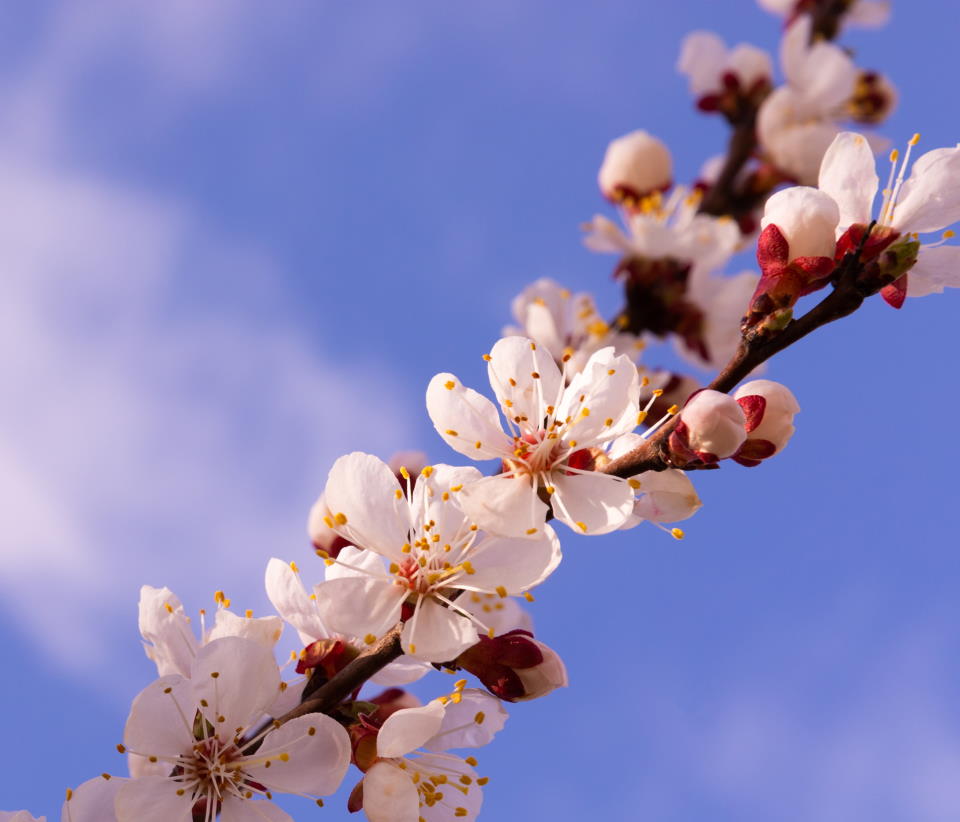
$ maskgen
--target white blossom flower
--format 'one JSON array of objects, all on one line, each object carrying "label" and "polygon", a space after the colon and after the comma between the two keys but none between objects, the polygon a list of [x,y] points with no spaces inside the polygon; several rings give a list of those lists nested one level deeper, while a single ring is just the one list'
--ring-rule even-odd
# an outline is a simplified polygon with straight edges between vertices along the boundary
[{"label": "white blossom flower", "polygon": [[[528,286],[512,302],[512,313],[518,325],[504,328],[502,336],[523,336],[532,339],[539,345],[547,349],[556,362],[562,364],[566,356],[565,377],[568,381],[581,371],[592,354],[605,347],[613,347],[615,352],[636,359],[645,347],[644,341],[637,336],[612,327],[601,317],[591,296],[585,293],[574,294],[551,279],[541,278]],[[655,388],[669,375],[661,373],[650,375],[650,385]]]},{"label": "white blossom flower", "polygon": [[178,675],[164,676],[147,687],[135,699],[125,728],[123,749],[165,766],[166,775],[147,775],[124,782],[116,793],[115,808],[118,822],[190,822],[196,805],[205,819],[212,820],[218,811],[223,822],[251,822],[257,819],[286,822],[292,818],[263,797],[270,792],[284,792],[314,798],[335,792],[349,765],[351,749],[348,733],[334,720],[322,714],[307,714],[249,739],[244,737],[261,719],[278,692],[281,678],[271,652],[255,642],[237,637],[225,637],[198,649],[188,680]]},{"label": "white blossom flower", "polygon": [[[373,643],[377,637],[369,633],[363,638],[330,630],[325,624],[321,616],[317,593],[308,594],[300,577],[299,569],[295,563],[286,563],[273,557],[268,564],[265,576],[265,584],[268,597],[280,616],[297,631],[300,640],[306,647],[323,640],[340,641],[348,645],[354,652],[359,652]],[[403,685],[420,679],[431,667],[425,663],[405,656],[387,665],[371,677],[370,681],[378,685],[393,686]],[[344,549],[343,561],[348,564],[364,561],[358,550],[351,546]],[[334,579],[342,575],[339,571],[342,566],[334,564],[328,567],[327,579]]]},{"label": "white blossom flower", "polygon": [[611,347],[595,352],[569,384],[547,351],[524,337],[507,337],[498,341],[487,358],[489,379],[511,433],[504,433],[494,404],[447,372],[434,376],[427,390],[427,408],[436,430],[453,449],[474,459],[501,458],[504,472],[465,484],[459,500],[467,514],[484,529],[514,537],[540,536],[548,508],[540,493],[549,498],[555,517],[581,533],[603,534],[618,528],[631,512],[633,495],[624,480],[593,470],[612,440],[637,426],[640,380],[635,366],[628,357],[615,355]]},{"label": "white blossom flower", "polygon": [[325,491],[333,516],[330,524],[357,549],[348,548],[329,561],[327,581],[315,587],[316,606],[327,628],[350,635],[379,637],[403,617],[402,647],[407,654],[429,662],[446,662],[477,641],[477,628],[490,632],[483,620],[455,601],[463,591],[501,596],[518,595],[539,584],[554,570],[561,558],[559,540],[548,525],[534,539],[511,539],[482,532],[457,504],[467,484],[481,480],[481,473],[473,467],[457,468],[441,465],[424,468],[411,494],[405,495],[391,470],[376,457],[358,452],[339,458],[331,470]]},{"label": "white blossom flower", "polygon": [[242,617],[228,610],[229,600],[219,590],[214,597],[218,607],[213,628],[207,630],[204,622],[205,612],[201,611],[201,627],[199,640],[195,635],[179,599],[170,589],[145,585],[141,587],[139,606],[139,628],[144,641],[146,656],[156,663],[159,677],[174,674],[187,676],[199,648],[216,639],[228,636],[239,636],[258,642],[269,650],[273,648],[282,633],[282,620],[275,616],[257,618],[249,611]]},{"label": "white blossom flower", "polygon": [[732,456],[746,440],[746,419],[742,409],[734,398],[724,393],[709,389],[704,389],[693,396],[680,413],[680,420],[671,437],[679,436],[687,449],[699,458],[707,462],[712,462]]},{"label": "white blossom flower", "polygon": [[697,98],[701,108],[712,110],[717,107],[717,99],[730,89],[746,96],[761,87],[766,88],[772,82],[773,70],[771,57],[766,51],[745,43],[728,49],[724,41],[715,33],[707,31],[693,31],[684,38],[677,66],[678,71],[688,77],[690,90]]},{"label": "white blossom flower", "polygon": [[377,759],[366,772],[363,781],[363,809],[370,822],[447,822],[452,819],[473,820],[479,812],[482,802],[482,787],[488,780],[478,776],[474,768],[478,763],[472,756],[465,759],[445,752],[453,748],[475,748],[487,744],[504,725],[507,715],[498,699],[477,689],[458,690],[451,698],[432,701],[425,706],[397,711],[384,722],[376,737]]},{"label": "white blossom flower", "polygon": [[[896,149],[891,155],[891,168],[878,213],[874,209],[879,183],[873,155],[864,136],[847,131],[837,137],[824,157],[820,173],[819,188],[837,202],[840,218],[836,231],[841,251],[854,249],[866,225],[876,218],[877,224],[871,233],[867,255],[875,256],[882,251],[895,254],[898,266],[906,271],[884,294],[887,301],[899,306],[905,296],[921,296],[942,292],[944,287],[960,287],[960,247],[942,244],[942,240],[920,243],[920,235],[937,232],[960,221],[960,146],[930,150],[918,158],[906,176],[912,150],[920,136],[913,136],[901,161]],[[947,230],[942,239],[949,239],[955,232]]]},{"label": "white blossom flower", "polygon": [[854,93],[858,74],[856,67],[844,50],[832,43],[821,40],[810,44],[811,18],[804,14],[789,26],[781,42],[780,61],[787,83],[774,90],[760,108],[757,121],[758,138],[771,161],[781,170],[802,184],[814,184],[823,154],[840,129],[839,122],[847,113],[846,105]]},{"label": "white blossom flower", "polygon": [[[851,25],[867,27],[878,27],[886,24],[890,18],[891,5],[889,0],[854,0],[849,8],[843,12],[842,21],[844,25]],[[805,9],[810,4],[805,0],[758,0],[759,5],[768,11],[783,17],[789,17]]]},{"label": "white blossom flower", "polygon": [[[763,379],[750,381],[739,388],[733,396],[743,408],[746,419],[747,440],[737,456],[756,461],[774,455],[783,449],[795,431],[793,423],[794,417],[801,409],[794,395],[785,385],[772,381]],[[744,450],[752,448],[751,454]]]},{"label": "white blossom flower", "polygon": [[603,195],[612,202],[630,204],[634,203],[652,192],[668,188],[672,180],[672,159],[669,151],[662,141],[642,130],[638,130],[614,140],[608,146],[598,176],[598,184]]}]

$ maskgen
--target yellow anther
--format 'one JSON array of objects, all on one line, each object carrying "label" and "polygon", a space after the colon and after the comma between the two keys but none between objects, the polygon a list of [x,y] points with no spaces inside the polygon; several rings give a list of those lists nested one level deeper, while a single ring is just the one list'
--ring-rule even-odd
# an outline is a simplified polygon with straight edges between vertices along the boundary
[{"label": "yellow anther", "polygon": [[373,633],[369,633],[364,636],[364,641],[367,645],[371,645],[375,643],[377,638]]},{"label": "yellow anther", "polygon": [[469,575],[475,574],[475,570],[470,561],[466,561],[462,563],[461,562],[461,566],[465,572]]},{"label": "yellow anther", "polygon": [[504,406],[508,408],[512,408],[513,407],[513,403],[511,400],[507,399],[505,400],[504,401]]},{"label": "yellow anther", "polygon": [[915,133],[909,142],[909,145],[913,146],[917,145],[921,138],[921,136],[919,133]]},{"label": "yellow anther", "polygon": [[534,372],[531,372],[531,377],[534,379],[539,379],[540,377],[540,373],[536,371],[532,371]]},{"label": "yellow anther", "polygon": [[531,603],[535,601],[534,597],[531,593],[527,592],[526,591],[523,595],[526,601]]},{"label": "yellow anther", "polygon": [[465,762],[472,767],[476,767],[478,765],[478,761],[475,757],[471,756],[464,759]]},{"label": "yellow anther", "polygon": [[73,793],[72,789],[68,788],[66,790],[66,800],[68,801],[72,799]]},{"label": "yellow anther", "polygon": [[890,162],[893,163],[897,162],[899,158],[899,150],[895,148],[891,150],[889,157]]},{"label": "yellow anther", "polygon": [[411,545],[408,543],[404,543],[402,547],[401,548],[401,552],[404,553],[410,553],[411,549]]},{"label": "yellow anther", "polygon": [[432,466],[427,465],[422,468],[420,473],[424,477],[429,478],[432,474],[434,470]]},{"label": "yellow anther", "polygon": [[288,753],[287,752],[283,752],[277,757],[281,760],[279,761],[288,762],[290,758],[290,757]]},{"label": "yellow anther", "polygon": [[511,377],[507,379],[509,380],[508,381],[511,386],[512,387],[516,387],[517,383],[515,379]]},{"label": "yellow anther", "polygon": [[643,376],[641,379],[641,386],[644,387],[648,386],[650,384],[650,380],[648,376]]},{"label": "yellow anther", "polygon": [[389,573],[395,574],[399,572],[400,568],[398,564],[391,562],[389,566]]},{"label": "yellow anther", "polygon": [[441,496],[442,501],[448,501],[450,497],[449,492],[444,491]]},{"label": "yellow anther", "polygon": [[954,230],[947,230],[943,232],[942,237],[944,239],[949,239],[954,237],[956,233]]},{"label": "yellow anther", "polygon": [[399,472],[402,478],[406,480],[410,480],[410,474],[408,470],[405,466],[400,466]]},{"label": "yellow anther", "polygon": [[402,499],[403,495],[403,494],[400,488],[394,490],[394,495],[396,499]]},{"label": "yellow anther", "polygon": [[459,436],[457,431],[452,429],[447,429],[445,432],[447,435],[457,437],[455,436]]},{"label": "yellow anther", "polygon": [[325,550],[321,548],[316,548],[315,553],[320,557],[324,559],[330,559],[329,553]]},{"label": "yellow anther", "polygon": [[418,563],[421,568],[425,567],[427,564],[427,559],[425,556],[421,555],[418,559]]},{"label": "yellow anther", "polygon": [[479,529],[478,528],[477,524],[471,524],[470,528],[468,529],[471,531],[476,531]]},{"label": "yellow anther", "polygon": [[574,448],[576,448],[577,444],[577,440],[570,440],[568,444],[569,444],[569,447]]},{"label": "yellow anther", "polygon": [[581,416],[586,417],[588,417],[591,413],[589,408],[588,407],[584,407],[581,411]]},{"label": "yellow anther", "polygon": [[477,724],[482,724],[485,719],[485,712],[480,711],[475,714],[474,721]]},{"label": "yellow anther", "polygon": [[607,373],[612,376],[613,375],[616,373],[616,369],[609,369]]},{"label": "yellow anther", "polygon": [[448,380],[448,381],[444,383],[444,387],[448,390],[453,390],[455,386],[455,382],[452,380]]},{"label": "yellow anther", "polygon": [[221,589],[214,592],[214,602],[220,604],[224,602],[226,598],[224,593]]},{"label": "yellow anther", "polygon": [[531,535],[537,533],[537,528],[533,527],[535,528],[530,528],[526,530],[526,535]]},{"label": "yellow anther", "polygon": [[253,613],[252,609],[246,609],[245,612],[245,617],[249,619],[253,617]]},{"label": "yellow anther", "polygon": [[439,533],[435,533],[431,535],[431,541],[435,543],[440,541],[441,538]]},{"label": "yellow anther", "polygon": [[663,395],[664,391],[664,390],[660,388],[653,390],[652,395],[655,397],[659,397]]},{"label": "yellow anther", "polygon": [[411,643],[410,646],[410,651],[411,655],[416,653],[416,648],[415,644]]},{"label": "yellow anther", "polygon": [[165,610],[169,613],[173,613],[174,611],[173,607],[168,603],[164,603],[164,606]]},{"label": "yellow anther", "polygon": [[491,361],[492,357],[488,354],[483,354],[483,359],[488,362]]},{"label": "yellow anther", "polygon": [[676,527],[671,529],[671,534],[674,538],[679,540],[684,538],[685,535],[682,529]]},{"label": "yellow anther", "polygon": [[611,427],[614,421],[613,418],[607,418],[605,421],[605,426],[609,427],[610,425]]},{"label": "yellow anther", "polygon": [[483,446],[482,445],[481,441],[476,441],[475,444],[475,448],[477,449],[479,449]]},{"label": "yellow anther", "polygon": [[536,350],[536,346],[535,342],[531,341],[530,344],[531,351],[532,350]]},{"label": "yellow anther", "polygon": [[481,777],[476,780],[477,784],[477,785],[482,786],[486,785],[489,781],[489,777]]},{"label": "yellow anther", "polygon": [[455,704],[459,704],[462,700],[462,693],[458,691],[450,694],[450,699],[451,703]]},{"label": "yellow anther", "polygon": [[323,799],[319,798],[318,797],[315,801],[318,807],[324,807],[324,803]]},{"label": "yellow anther", "polygon": [[299,573],[299,569],[295,561],[290,561],[289,565],[291,569],[294,573]]},{"label": "yellow anther", "polygon": [[555,493],[555,487],[553,486],[546,486],[544,490],[549,495],[551,495]]},{"label": "yellow anther", "polygon": [[467,679],[459,679],[454,684],[454,690],[463,690],[467,683]]},{"label": "yellow anther", "polygon": [[678,405],[675,404],[670,406],[667,410],[666,414],[674,415],[678,413],[680,409]]},{"label": "yellow anther", "polygon": [[640,411],[637,416],[637,425],[642,424],[645,420],[647,416],[648,411]]},{"label": "yellow anther", "polygon": [[[488,627],[487,634],[488,638],[492,639],[496,636],[494,627],[490,627],[489,629]],[[485,611],[489,609],[485,607]]]},{"label": "yellow anther", "polygon": [[343,525],[347,524],[347,518],[345,514],[340,512],[336,514],[334,518],[337,524]]},{"label": "yellow anther", "polygon": [[[454,811],[454,817],[464,817],[468,815],[467,809],[463,807],[457,807]],[[465,777],[468,779],[470,777]]]},{"label": "yellow anther", "polygon": [[496,587],[496,592],[501,598],[505,598],[507,595],[507,589],[501,585]]},{"label": "yellow anther", "polygon": [[587,532],[587,527],[585,523],[579,521],[575,523],[583,532]]},{"label": "yellow anther", "polygon": [[324,560],[324,562],[325,566],[329,567],[334,565],[335,564],[335,560],[331,558],[329,558]]},{"label": "yellow anther", "polygon": [[632,489],[637,490],[641,487],[641,481],[631,478],[627,480],[628,484]]},{"label": "yellow anther", "polygon": [[459,492],[463,487],[462,483],[454,486],[451,486],[450,491],[453,492]]},{"label": "yellow anther", "polygon": [[116,749],[119,753],[124,754],[126,751],[125,745],[121,744],[117,744]]}]

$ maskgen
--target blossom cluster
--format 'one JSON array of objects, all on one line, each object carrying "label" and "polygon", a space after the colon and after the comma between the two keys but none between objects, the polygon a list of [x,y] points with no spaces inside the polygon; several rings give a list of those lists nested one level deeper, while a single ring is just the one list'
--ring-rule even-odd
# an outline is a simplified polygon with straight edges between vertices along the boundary
[{"label": "blossom cluster", "polygon": [[[597,171],[600,193],[618,210],[620,222],[599,214],[585,225],[584,243],[594,251],[617,254],[614,276],[623,291],[623,309],[605,321],[594,299],[543,277],[513,299],[513,321],[484,355],[491,391],[475,390],[449,371],[434,375],[425,390],[426,411],[439,436],[463,464],[433,464],[414,451],[385,462],[368,453],[352,452],[337,459],[307,521],[310,540],[322,564],[308,588],[294,559],[271,558],[264,583],[277,615],[235,614],[221,591],[211,626],[201,611],[199,634],[173,591],[144,585],[139,604],[139,628],[158,677],[135,697],[118,750],[126,755],[128,776],[101,774],[66,794],[63,821],[283,822],[292,818],[271,800],[275,793],[291,793],[320,805],[356,769],[347,807],[374,822],[436,822],[477,817],[486,781],[471,750],[487,745],[505,726],[508,705],[542,697],[569,682],[560,654],[536,636],[524,602],[562,565],[561,538],[598,536],[648,523],[676,538],[702,504],[690,475],[728,460],[753,468],[785,450],[801,406],[788,387],[753,373],[786,337],[811,330],[797,314],[799,298],[822,290],[880,297],[892,306],[960,284],[960,249],[947,243],[960,216],[960,146],[934,149],[910,163],[919,135],[891,154],[889,178],[881,191],[874,158],[882,140],[846,129],[849,123],[878,125],[897,102],[890,80],[856,67],[850,54],[832,41],[844,24],[882,24],[887,4],[860,0],[830,18],[823,3],[764,0],[760,4],[786,18],[778,59],[784,80],[777,86],[771,55],[747,43],[729,48],[717,34],[694,31],[682,45],[678,63],[701,112],[722,115],[749,146],[744,156],[711,162],[691,184],[676,184],[669,148],[643,129],[612,140]],[[650,367],[639,359],[658,340],[668,340],[691,366],[722,371],[707,387],[688,375]],[[466,674],[424,704],[406,687],[437,673]],[[735,255],[755,242],[759,272],[723,273]],[[280,667],[275,648],[288,626],[301,649]],[[34,820],[22,812],[0,812],[0,822]]]}]

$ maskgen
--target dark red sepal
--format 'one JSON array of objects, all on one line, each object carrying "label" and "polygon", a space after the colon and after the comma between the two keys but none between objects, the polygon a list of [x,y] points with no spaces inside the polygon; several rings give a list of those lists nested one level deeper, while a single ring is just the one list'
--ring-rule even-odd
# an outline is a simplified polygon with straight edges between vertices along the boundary
[{"label": "dark red sepal", "polygon": [[347,802],[347,808],[350,813],[355,813],[363,809],[363,780],[361,779],[354,787],[351,792]]},{"label": "dark red sepal", "polygon": [[[874,259],[887,248],[899,237],[900,233],[888,227],[875,226],[864,243],[860,258],[862,262],[868,262]],[[850,226],[838,240],[836,248],[835,259],[838,263],[846,254],[855,252],[860,245],[869,227],[862,224],[855,224]]]},{"label": "dark red sepal", "polygon": [[776,448],[775,444],[767,440],[761,439],[748,439],[735,454],[731,458],[738,463],[746,467],[755,467],[760,464],[762,460],[766,459],[772,456],[776,453]]},{"label": "dark red sepal", "polygon": [[908,274],[904,274],[896,280],[881,289],[879,293],[887,304],[896,309],[900,309],[903,305],[907,296]]},{"label": "dark red sepal", "polygon": [[745,429],[748,434],[757,428],[762,421],[766,405],[766,399],[760,395],[750,395],[738,399],[737,401],[744,413],[746,420],[745,425]]}]

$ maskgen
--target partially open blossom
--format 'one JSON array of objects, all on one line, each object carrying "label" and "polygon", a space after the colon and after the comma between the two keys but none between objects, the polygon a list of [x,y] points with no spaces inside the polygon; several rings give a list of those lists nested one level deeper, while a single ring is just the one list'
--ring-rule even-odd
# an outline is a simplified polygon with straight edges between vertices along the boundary
[{"label": "partially open blossom", "polygon": [[781,42],[780,59],[787,83],[773,91],[760,108],[757,121],[758,138],[769,159],[781,170],[801,184],[814,184],[824,152],[840,129],[839,121],[847,116],[846,105],[854,94],[858,70],[844,50],[832,43],[821,40],[811,43],[811,18],[803,15],[789,26]]},{"label": "partially open blossom", "polygon": [[427,409],[437,431],[452,448],[474,459],[501,458],[504,471],[464,485],[459,504],[479,527],[511,537],[538,537],[543,531],[549,501],[556,519],[584,534],[603,534],[619,528],[632,509],[632,494],[624,480],[596,471],[597,461],[606,459],[606,448],[614,438],[635,428],[639,411],[640,378],[632,361],[608,348],[595,352],[569,384],[547,351],[525,337],[505,337],[496,343],[488,356],[488,375],[510,433],[504,431],[494,404],[447,372],[434,376],[427,389]]},{"label": "partially open blossom", "polygon": [[859,72],[852,96],[847,103],[847,109],[850,119],[858,123],[873,125],[880,123],[888,117],[896,107],[898,100],[898,92],[888,77],[879,72],[864,70]]},{"label": "partially open blossom", "polygon": [[418,818],[431,822],[457,819],[474,820],[479,812],[482,802],[482,787],[488,781],[475,773],[477,762],[472,756],[465,759],[446,753],[447,749],[484,746],[504,726],[507,716],[499,700],[478,690],[464,689],[462,680],[452,696],[434,700],[422,707],[399,710],[386,719],[376,734],[376,755],[371,762],[360,765],[365,772],[361,787],[355,791],[370,822],[416,822]]},{"label": "partially open blossom", "polygon": [[729,457],[736,453],[746,439],[745,416],[740,406],[734,398],[724,393],[709,389],[704,389],[693,396],[680,413],[680,419],[670,437],[670,448],[681,457],[696,458],[708,463]]},{"label": "partially open blossom", "polygon": [[254,618],[250,610],[242,617],[228,610],[229,601],[220,590],[215,595],[217,610],[213,627],[207,630],[204,619],[205,614],[201,610],[200,637],[196,637],[179,598],[169,589],[145,585],[141,588],[139,606],[139,626],[146,654],[156,664],[159,676],[174,674],[188,676],[199,647],[222,637],[237,636],[257,642],[267,649],[272,649],[281,636],[282,620],[276,616]]},{"label": "partially open blossom", "polygon": [[406,496],[386,464],[371,455],[355,453],[339,458],[331,470],[325,491],[334,514],[330,524],[353,545],[328,562],[327,581],[315,586],[317,612],[328,629],[353,636],[378,638],[403,618],[402,646],[406,654],[430,662],[446,662],[476,642],[478,630],[490,631],[484,620],[455,601],[464,590],[503,597],[521,594],[545,580],[561,561],[559,542],[551,527],[542,525],[540,534],[513,540],[483,532],[458,504],[467,485],[478,481],[482,475],[474,467],[426,466],[410,497]]},{"label": "partially open blossom", "polygon": [[279,691],[280,677],[271,652],[254,642],[234,636],[212,641],[197,652],[188,679],[175,675],[163,677],[145,688],[133,702],[120,749],[162,765],[164,774],[147,775],[125,781],[116,794],[115,807],[118,822],[143,822],[147,820],[188,821],[196,810],[205,818],[213,818],[218,810],[223,822],[245,822],[256,817],[279,821],[290,818],[263,797],[271,792],[286,792],[314,798],[335,792],[350,762],[350,740],[340,723],[320,713],[301,716],[249,739],[250,730],[262,721],[264,713]]},{"label": "partially open blossom", "polygon": [[761,224],[762,229],[775,224],[789,245],[789,261],[799,257],[822,257],[833,258],[836,244],[836,230],[840,217],[838,207],[832,198],[815,188],[796,186],[779,191],[770,197],[766,204]]},{"label": "partially open blossom", "polygon": [[608,146],[598,176],[599,189],[608,200],[630,207],[650,193],[668,188],[672,181],[672,159],[669,151],[663,142],[643,130],[637,130],[614,140]]},{"label": "partially open blossom", "polygon": [[743,385],[733,395],[743,410],[746,420],[747,440],[733,458],[740,463],[751,467],[782,450],[794,433],[793,418],[800,410],[797,400],[786,386],[770,380],[754,380]]},{"label": "partially open blossom", "polygon": [[460,654],[455,661],[455,665],[475,675],[496,696],[509,702],[526,701],[543,696],[559,687],[565,687],[568,683],[566,669],[559,655],[544,643],[537,641],[529,631],[516,629],[494,637],[480,637],[478,643]]},{"label": "partially open blossom", "polygon": [[758,105],[770,90],[773,72],[771,57],[767,52],[749,44],[742,43],[730,49],[718,35],[707,31],[695,31],[685,36],[677,66],[678,70],[689,78],[690,91],[697,99],[698,108],[705,111],[720,111],[730,117],[736,117],[744,103]]}]

